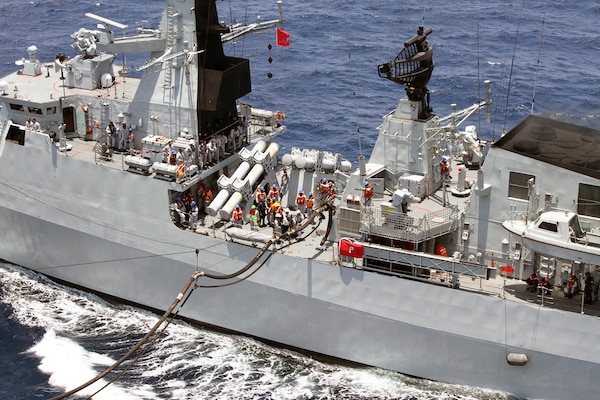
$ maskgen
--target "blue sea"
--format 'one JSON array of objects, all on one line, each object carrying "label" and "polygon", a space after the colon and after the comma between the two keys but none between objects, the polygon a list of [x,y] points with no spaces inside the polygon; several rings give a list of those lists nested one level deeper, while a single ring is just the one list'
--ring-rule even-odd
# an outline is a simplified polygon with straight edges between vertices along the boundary
[{"label": "blue sea", "polygon": [[[252,34],[226,46],[227,54],[250,58],[254,91],[242,100],[255,106],[285,112],[288,131],[282,139],[282,147],[317,147],[343,154],[356,165],[359,154],[369,156],[382,116],[395,107],[405,88],[377,76],[377,66],[393,59],[420,24],[434,29],[429,39],[434,49],[435,70],[429,86],[433,111],[442,116],[450,112],[452,102],[462,109],[484,98],[483,80],[492,80],[491,122],[487,125],[484,115],[474,115],[469,123],[477,126],[481,138],[494,139],[532,112],[591,127],[600,128],[600,34],[596,28],[600,13],[599,1],[510,1],[487,0],[426,1],[284,0],[285,30],[291,34],[289,47],[276,47],[274,30]],[[252,339],[195,328],[181,322],[170,326],[161,341],[117,382],[93,398],[102,399],[448,399],[507,399],[507,395],[480,389],[432,382],[378,369],[325,363],[297,353],[269,346]],[[122,356],[158,319],[157,315],[139,309],[112,304],[92,295],[60,285],[19,268],[0,263],[0,399],[48,399],[86,381]],[[101,1],[83,0],[3,0],[0,6],[0,76],[12,71],[28,46],[35,44],[43,61],[52,61],[57,52],[72,54],[70,35],[81,27],[94,28],[95,22],[83,15],[88,11],[128,25],[128,35],[139,27],[156,27],[165,2],[158,0]],[[272,19],[278,17],[276,1],[226,0],[217,2],[221,20],[227,23]],[[127,58],[131,70],[145,62],[144,57]],[[91,397],[92,390],[81,393]]]}]

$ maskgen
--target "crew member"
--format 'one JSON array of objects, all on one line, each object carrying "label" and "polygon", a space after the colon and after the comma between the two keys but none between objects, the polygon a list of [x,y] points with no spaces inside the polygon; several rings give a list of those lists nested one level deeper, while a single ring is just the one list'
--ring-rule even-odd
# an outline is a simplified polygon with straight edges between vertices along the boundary
[{"label": "crew member", "polygon": [[301,189],[300,189],[296,198],[295,202],[297,207],[300,212],[304,213],[306,208],[306,196],[303,190]]},{"label": "crew member", "polygon": [[306,211],[307,217],[310,217],[312,214],[315,201],[315,198],[312,192],[309,192],[308,195],[306,202]]},{"label": "crew member", "polygon": [[593,300],[593,293],[594,279],[589,271],[585,273],[585,279],[584,284],[585,282],[584,293],[584,298],[585,304],[592,304]]},{"label": "crew member", "polygon": [[258,219],[258,215],[257,206],[253,204],[250,211],[249,212],[248,219],[250,223],[251,229],[253,231],[258,231],[258,227],[257,225]]},{"label": "crew member", "polygon": [[451,179],[450,174],[450,167],[448,157],[444,156],[443,156],[440,162],[440,169],[443,181],[447,181]]},{"label": "crew member", "polygon": [[271,188],[268,195],[271,199],[275,199],[275,201],[278,201],[279,199],[279,190],[278,190],[276,185],[274,183],[271,187]]},{"label": "crew member", "polygon": [[235,226],[241,227],[243,223],[243,214],[240,205],[236,205],[236,206],[233,212],[233,222]]},{"label": "crew member", "polygon": [[363,194],[365,207],[369,207],[372,206],[372,200],[374,193],[373,186],[368,182],[370,181],[365,181],[364,184]]}]

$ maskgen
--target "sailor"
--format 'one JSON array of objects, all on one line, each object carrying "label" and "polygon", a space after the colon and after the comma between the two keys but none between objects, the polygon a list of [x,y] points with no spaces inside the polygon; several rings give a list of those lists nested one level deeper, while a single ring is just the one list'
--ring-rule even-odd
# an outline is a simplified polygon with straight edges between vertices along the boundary
[{"label": "sailor", "polygon": [[296,209],[294,217],[295,219],[295,228],[299,227],[301,226],[303,221],[304,221],[304,217],[303,213]]},{"label": "sailor", "polygon": [[281,190],[282,191],[280,191],[282,195],[286,192],[289,181],[289,178],[286,167],[284,165],[281,181],[281,186],[280,184]]},{"label": "sailor", "polygon": [[219,134],[217,137],[217,142],[219,149],[219,155],[220,159],[224,159],[225,158],[226,148],[228,140],[226,136],[223,134]]},{"label": "sailor", "polygon": [[323,200],[328,197],[329,191],[329,186],[328,182],[326,178],[322,178],[320,185],[320,188],[321,200]]},{"label": "sailor", "polygon": [[181,197],[178,196],[176,199],[176,211],[178,212],[180,219],[180,225],[183,225],[186,220],[186,208]]},{"label": "sailor", "polygon": [[370,181],[365,181],[364,184],[363,194],[365,207],[369,207],[372,206],[372,199],[374,194],[373,187],[369,182]]},{"label": "sailor", "polygon": [[206,187],[205,191],[204,192],[204,204],[206,208],[212,201],[213,200],[212,191],[210,187]]},{"label": "sailor", "polygon": [[107,143],[109,147],[109,148],[114,149],[116,142],[116,128],[113,122],[111,121],[110,121],[106,128],[107,139]]},{"label": "sailor", "polygon": [[528,278],[526,280],[527,286],[527,290],[531,292],[533,292],[537,290],[538,283],[539,283],[537,274],[533,271]]},{"label": "sailor", "polygon": [[231,128],[229,135],[228,142],[229,148],[234,154],[237,150],[236,142],[237,136],[237,126],[236,128],[235,126]]},{"label": "sailor", "polygon": [[450,174],[450,167],[448,157],[444,156],[443,156],[440,162],[440,169],[443,181],[448,181],[451,179]]},{"label": "sailor", "polygon": [[31,130],[37,132],[41,131],[41,127],[40,123],[35,119],[37,118],[33,118],[31,121]]},{"label": "sailor", "polygon": [[298,209],[301,213],[304,213],[306,209],[306,196],[303,190],[301,189],[300,189],[296,198],[295,202]]},{"label": "sailor", "polygon": [[274,224],[274,220],[278,211],[280,211],[280,203],[278,202],[276,197],[272,197],[270,198],[269,219],[269,224],[272,226]]},{"label": "sailor", "polygon": [[175,149],[173,149],[172,148],[171,153],[168,159],[168,163],[171,165],[175,165],[176,163],[177,157],[177,153]]},{"label": "sailor", "polygon": [[291,225],[291,218],[289,209],[286,208],[285,213],[284,211],[280,209],[277,214],[281,213],[282,217],[281,219],[281,223],[282,229],[281,228],[282,233],[286,233],[289,229]]},{"label": "sailor", "polygon": [[169,160],[173,150],[172,140],[169,140],[167,144],[163,149],[163,162],[165,163],[169,163]]},{"label": "sailor", "polygon": [[31,119],[32,118],[27,118],[25,126],[26,131],[27,130],[33,130],[33,125]]},{"label": "sailor", "polygon": [[258,224],[257,226],[258,218],[258,212],[257,207],[254,203],[250,209],[248,217],[248,221],[250,222],[251,230],[254,231],[258,231]]},{"label": "sailor", "polygon": [[200,144],[198,150],[200,167],[202,170],[207,163],[207,144],[205,140],[203,140]]},{"label": "sailor", "polygon": [[132,150],[134,147],[134,133],[133,128],[130,127],[128,130],[127,135],[127,140],[126,149],[128,150]]},{"label": "sailor", "polygon": [[219,159],[218,154],[219,150],[217,146],[215,138],[208,143],[207,148],[207,155],[208,163],[211,164],[218,163]]},{"label": "sailor", "polygon": [[550,289],[550,283],[548,279],[549,278],[543,277],[540,280],[539,286],[538,287],[545,293],[543,294],[547,294]]},{"label": "sailor", "polygon": [[179,148],[176,154],[176,165],[183,165],[185,160],[185,156],[182,148]]},{"label": "sailor", "polygon": [[331,198],[336,195],[336,191],[335,184],[333,181],[329,181],[328,184],[328,198]]},{"label": "sailor", "polygon": [[283,214],[280,208],[278,208],[274,215],[274,220],[272,225],[273,227],[273,231],[274,237],[281,235],[282,232]]},{"label": "sailor", "polygon": [[185,158],[186,164],[192,163],[194,162],[195,154],[195,144],[194,140],[190,140],[186,147],[185,152]]},{"label": "sailor", "polygon": [[271,188],[268,195],[271,199],[279,200],[279,191],[277,188],[276,184],[272,184]]},{"label": "sailor", "polygon": [[575,275],[571,275],[564,289],[565,297],[570,298],[572,298],[575,293],[576,295],[578,288],[578,284],[577,279]]},{"label": "sailor", "polygon": [[312,192],[309,192],[308,195],[306,202],[306,213],[307,217],[310,217],[312,215],[315,199],[315,198]]},{"label": "sailor", "polygon": [[190,225],[193,230],[195,230],[197,225],[199,212],[199,209],[196,202],[194,201],[193,200],[190,204]]},{"label": "sailor", "polygon": [[594,279],[589,271],[588,270],[585,274],[585,279],[584,284],[585,282],[584,291],[584,298],[585,304],[592,304],[593,300],[593,295],[592,297],[594,283]]},{"label": "sailor", "polygon": [[240,206],[238,203],[235,208],[233,212],[233,222],[235,226],[241,227],[243,223],[243,214]]},{"label": "sailor", "polygon": [[117,129],[118,144],[117,147],[119,151],[121,151],[125,150],[126,146],[127,137],[128,135],[127,128],[125,123],[121,123],[123,124]]}]

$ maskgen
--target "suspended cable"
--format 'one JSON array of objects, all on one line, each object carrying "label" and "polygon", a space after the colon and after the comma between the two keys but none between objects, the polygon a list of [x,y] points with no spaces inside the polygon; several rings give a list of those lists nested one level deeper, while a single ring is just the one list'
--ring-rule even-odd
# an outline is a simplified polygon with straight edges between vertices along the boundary
[{"label": "suspended cable", "polygon": [[348,57],[348,63],[350,71],[350,75],[352,91],[354,109],[354,113],[356,121],[356,132],[358,141],[359,151],[359,155],[363,157],[362,145],[360,133],[360,126],[358,116],[358,111],[356,94],[354,76],[352,65],[351,52],[348,37],[348,31],[346,22],[346,18],[344,18],[344,26],[345,30],[347,47]]},{"label": "suspended cable", "polygon": [[540,34],[538,54],[536,65],[534,82],[532,95],[531,112],[529,113],[534,114],[534,107],[536,92],[540,63],[542,47],[543,47],[543,40],[545,21],[547,5],[547,0],[544,3],[544,11],[542,15],[542,21]]},{"label": "suspended cable", "polygon": [[[507,131],[506,130],[507,119],[508,111],[508,107],[510,95],[510,91],[512,83],[512,76],[516,57],[516,53],[518,41],[520,30],[521,18],[518,18],[517,30],[515,38],[514,46],[509,75],[506,102],[504,114],[503,128],[503,132]],[[523,15],[524,2],[523,0],[521,11],[518,15]]]}]

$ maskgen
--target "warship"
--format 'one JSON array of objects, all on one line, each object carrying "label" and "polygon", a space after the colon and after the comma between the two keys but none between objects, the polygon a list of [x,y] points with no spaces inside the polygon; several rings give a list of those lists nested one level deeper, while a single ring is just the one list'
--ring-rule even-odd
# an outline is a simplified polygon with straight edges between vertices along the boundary
[{"label": "warship", "polygon": [[[177,316],[196,324],[246,335],[285,347],[434,380],[499,390],[518,396],[551,399],[600,397],[595,379],[600,369],[600,311],[594,304],[598,295],[600,252],[600,157],[600,132],[532,114],[495,142],[479,140],[476,125],[465,125],[469,116],[488,110],[492,100],[488,81],[486,99],[442,118],[433,112],[427,85],[434,70],[433,51],[428,38],[433,31],[420,26],[391,61],[374,66],[374,74],[406,87],[406,94],[382,120],[370,158],[360,156],[357,165],[326,149],[294,148],[282,155],[276,138],[285,132],[285,113],[259,109],[239,100],[251,91],[249,60],[226,55],[222,43],[249,29],[219,22],[215,0],[167,0],[159,27],[120,37],[114,33],[128,26],[94,14],[86,14],[98,25],[73,32],[71,49],[48,61],[38,60],[36,46],[29,47],[14,73],[0,78],[0,258],[54,279],[126,303],[169,314],[182,299],[186,299]],[[148,59],[132,78],[117,55],[147,53]],[[286,45],[286,32],[278,28],[280,44]]]}]

